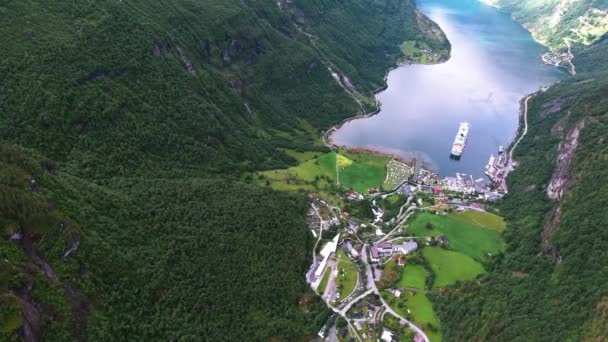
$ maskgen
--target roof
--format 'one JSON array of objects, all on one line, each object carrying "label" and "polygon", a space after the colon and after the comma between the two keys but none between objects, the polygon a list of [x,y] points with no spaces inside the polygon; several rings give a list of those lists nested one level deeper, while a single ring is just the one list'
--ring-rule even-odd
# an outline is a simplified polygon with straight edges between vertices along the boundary
[{"label": "roof", "polygon": [[384,329],[382,334],[381,336],[381,340],[383,341],[390,342],[392,341],[393,333],[391,331]]},{"label": "roof", "polygon": [[395,248],[403,253],[409,253],[414,251],[417,249],[418,245],[415,241],[409,241],[397,246],[395,246]]}]

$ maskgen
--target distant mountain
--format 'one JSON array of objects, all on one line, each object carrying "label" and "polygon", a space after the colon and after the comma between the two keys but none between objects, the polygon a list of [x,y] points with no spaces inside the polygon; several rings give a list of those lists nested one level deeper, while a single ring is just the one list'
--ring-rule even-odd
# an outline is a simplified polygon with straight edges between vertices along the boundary
[{"label": "distant mountain", "polygon": [[536,39],[553,49],[566,48],[566,40],[580,46],[589,46],[599,41],[608,31],[608,1],[604,0],[530,0],[526,1],[514,0],[488,0],[487,2],[511,13],[515,19],[531,32]]},{"label": "distant mountain", "polygon": [[307,203],[304,195],[279,193],[238,180],[243,171],[290,166],[294,161],[283,149],[324,150],[319,133],[348,116],[375,108],[371,91],[382,86],[384,73],[401,58],[400,44],[407,40],[420,40],[447,55],[450,46],[438,27],[417,11],[410,0],[347,1],[275,0],[78,1],[20,1],[0,2],[0,42],[3,50],[0,64],[0,340],[123,340],[294,341],[313,337],[329,312],[303,283],[312,247],[305,219]]},{"label": "distant mountain", "polygon": [[[492,261],[489,273],[477,282],[467,283],[435,295],[446,340],[465,341],[603,341],[608,337],[608,231],[604,227],[608,219],[608,211],[603,209],[608,203],[608,67],[608,40],[605,35],[576,37],[581,31],[571,30],[587,20],[585,13],[599,13],[606,10],[606,1],[543,1],[499,1],[505,10],[514,11],[514,16],[551,47],[560,49],[564,38],[572,39],[577,74],[534,96],[530,102],[528,115],[529,131],[514,154],[519,166],[508,179],[510,193],[499,206],[509,225],[504,237],[508,243],[507,251]],[[561,13],[554,26],[547,26],[547,18],[555,18],[554,13]]]}]

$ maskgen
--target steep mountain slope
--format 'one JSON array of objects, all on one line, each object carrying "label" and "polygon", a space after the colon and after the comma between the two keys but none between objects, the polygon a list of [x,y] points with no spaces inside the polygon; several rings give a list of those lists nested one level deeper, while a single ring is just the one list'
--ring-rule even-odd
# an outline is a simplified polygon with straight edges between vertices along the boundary
[{"label": "steep mountain slope", "polygon": [[[608,234],[604,227],[608,219],[605,207],[608,203],[608,150],[606,146],[608,126],[608,49],[606,38],[588,47],[579,47],[575,50],[578,75],[533,96],[528,113],[529,131],[514,154],[519,166],[508,179],[510,192],[499,207],[509,223],[505,235],[508,245],[507,251],[494,259],[490,267],[491,271],[478,282],[462,284],[456,288],[437,293],[435,297],[447,339],[459,341],[602,341],[608,338]],[[522,6],[529,6],[531,2],[522,2]]]},{"label": "steep mountain slope", "polygon": [[328,312],[303,284],[310,237],[304,222],[307,207],[304,195],[279,193],[236,181],[242,171],[286,166],[294,161],[281,149],[322,149],[320,131],[348,116],[373,107],[371,91],[382,84],[385,69],[401,58],[399,46],[405,40],[419,39],[438,49],[449,50],[449,44],[429,20],[420,15],[409,0],[299,1],[121,1],[111,0],[71,2],[62,0],[44,3],[27,0],[0,2],[0,40],[3,46],[0,61],[0,200],[0,340],[194,340],[233,341],[300,340],[314,335]]},{"label": "steep mountain slope", "polygon": [[[186,180],[136,179],[116,180],[114,185],[121,191],[112,191],[60,171],[55,163],[18,148],[2,145],[0,149],[2,209],[0,217],[2,232],[1,247],[2,311],[0,315],[3,339],[18,337],[11,332],[23,324],[22,333],[26,340],[113,340],[120,336],[145,340],[196,339],[201,336],[214,340],[264,340],[274,337],[290,340],[313,334],[326,315],[317,298],[306,291],[301,274],[307,268],[309,237],[302,214],[308,206],[304,198],[223,180],[194,178]],[[237,193],[241,201],[233,201]]]},{"label": "steep mountain slope", "polygon": [[[82,2],[77,6],[65,1],[42,5],[32,1],[10,2],[3,5],[4,19],[0,25],[0,32],[6,42],[0,69],[4,76],[0,83],[0,133],[8,140],[43,150],[51,158],[68,161],[73,172],[96,177],[130,172],[202,170],[236,172],[243,168],[284,166],[291,158],[276,152],[275,147],[312,147],[317,131],[361,110],[330,74],[328,64],[352,79],[357,91],[369,98],[370,91],[381,84],[386,67],[398,59],[399,45],[403,40],[424,37],[417,28],[413,4],[403,0],[383,0],[373,4],[360,0],[344,5],[341,1],[307,2],[289,2],[292,8],[287,9],[273,1],[179,1],[175,3],[103,0]],[[343,39],[336,31],[347,32],[350,39]]]},{"label": "steep mountain slope", "polygon": [[568,42],[581,46],[589,46],[600,40],[608,31],[608,1],[604,0],[529,0],[525,1],[513,0],[486,0],[490,3],[512,13],[513,17],[529,30],[537,40],[553,49],[565,48]]}]

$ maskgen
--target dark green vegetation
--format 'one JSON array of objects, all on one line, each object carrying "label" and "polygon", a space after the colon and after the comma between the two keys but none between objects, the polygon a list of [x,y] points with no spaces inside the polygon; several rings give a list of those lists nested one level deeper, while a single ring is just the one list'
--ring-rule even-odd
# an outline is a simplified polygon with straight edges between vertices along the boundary
[{"label": "dark green vegetation", "polygon": [[[308,207],[304,198],[257,187],[221,180],[191,178],[187,180],[152,179],[144,180],[134,178],[115,180],[112,191],[55,169],[54,164],[20,149],[2,147],[0,154],[3,199],[0,223],[3,228],[2,257],[9,260],[2,263],[2,299],[13,304],[2,312],[3,333],[10,334],[9,324],[14,327],[15,298],[36,308],[34,316],[41,316],[42,326],[36,327],[36,319],[27,322],[47,340],[74,339],[108,340],[115,336],[137,336],[141,338],[196,339],[199,335],[222,341],[227,330],[237,340],[265,340],[272,337],[291,339],[315,334],[317,327],[326,317],[324,306],[305,286],[301,275],[308,265],[310,241],[301,213]],[[5,238],[18,232],[22,234],[21,240],[9,241]],[[237,192],[241,201],[233,201]]]},{"label": "dark green vegetation", "polygon": [[[284,150],[323,150],[318,138],[321,130],[362,110],[351,94],[360,99],[365,109],[370,109],[372,90],[382,85],[385,69],[401,57],[399,45],[405,40],[423,40],[436,35],[432,24],[415,12],[412,2],[405,0],[303,1],[124,1],[36,2],[27,0],[1,2],[0,41],[3,47],[0,62],[0,196],[0,265],[0,339],[18,340],[26,335],[54,341],[131,339],[160,340],[298,340],[315,334],[326,313],[306,289],[303,278],[310,254],[309,235],[304,221],[307,205],[303,195],[281,193],[237,181],[242,172],[292,166],[300,156]],[[446,48],[447,42],[442,36],[426,43],[436,49]],[[328,66],[340,75],[342,86],[331,76]]]},{"label": "dark green vegetation", "polygon": [[[433,299],[443,325],[446,339],[468,341],[601,341],[608,337],[608,233],[605,227],[608,220],[608,148],[606,143],[608,127],[608,49],[605,40],[588,48],[575,50],[578,75],[536,95],[530,103],[528,134],[514,154],[520,165],[508,178],[510,193],[498,206],[507,221],[505,235],[508,245],[505,253],[491,260],[486,268],[489,273],[475,282],[464,283],[435,294]],[[566,187],[560,200],[550,200],[547,195],[547,189],[555,173]],[[577,126],[581,128],[574,154],[564,153],[565,142]],[[570,165],[557,163],[558,155]]]}]

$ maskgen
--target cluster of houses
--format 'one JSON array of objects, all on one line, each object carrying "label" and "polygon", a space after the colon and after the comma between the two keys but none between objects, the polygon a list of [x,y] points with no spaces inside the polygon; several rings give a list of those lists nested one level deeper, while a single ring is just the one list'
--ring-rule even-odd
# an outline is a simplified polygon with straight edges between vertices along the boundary
[{"label": "cluster of houses", "polygon": [[373,244],[370,250],[370,258],[371,262],[376,263],[380,262],[384,258],[393,256],[395,254],[407,254],[412,252],[417,249],[418,245],[415,241],[408,241],[401,244],[394,244],[391,242],[381,242]]},{"label": "cluster of houses", "polygon": [[381,189],[377,187],[373,188],[369,188],[368,190],[368,194],[372,195],[379,194],[381,191]]},{"label": "cluster of houses", "polygon": [[344,199],[350,201],[359,201],[364,199],[364,195],[353,190],[354,189],[350,189],[346,191],[344,195]]}]

